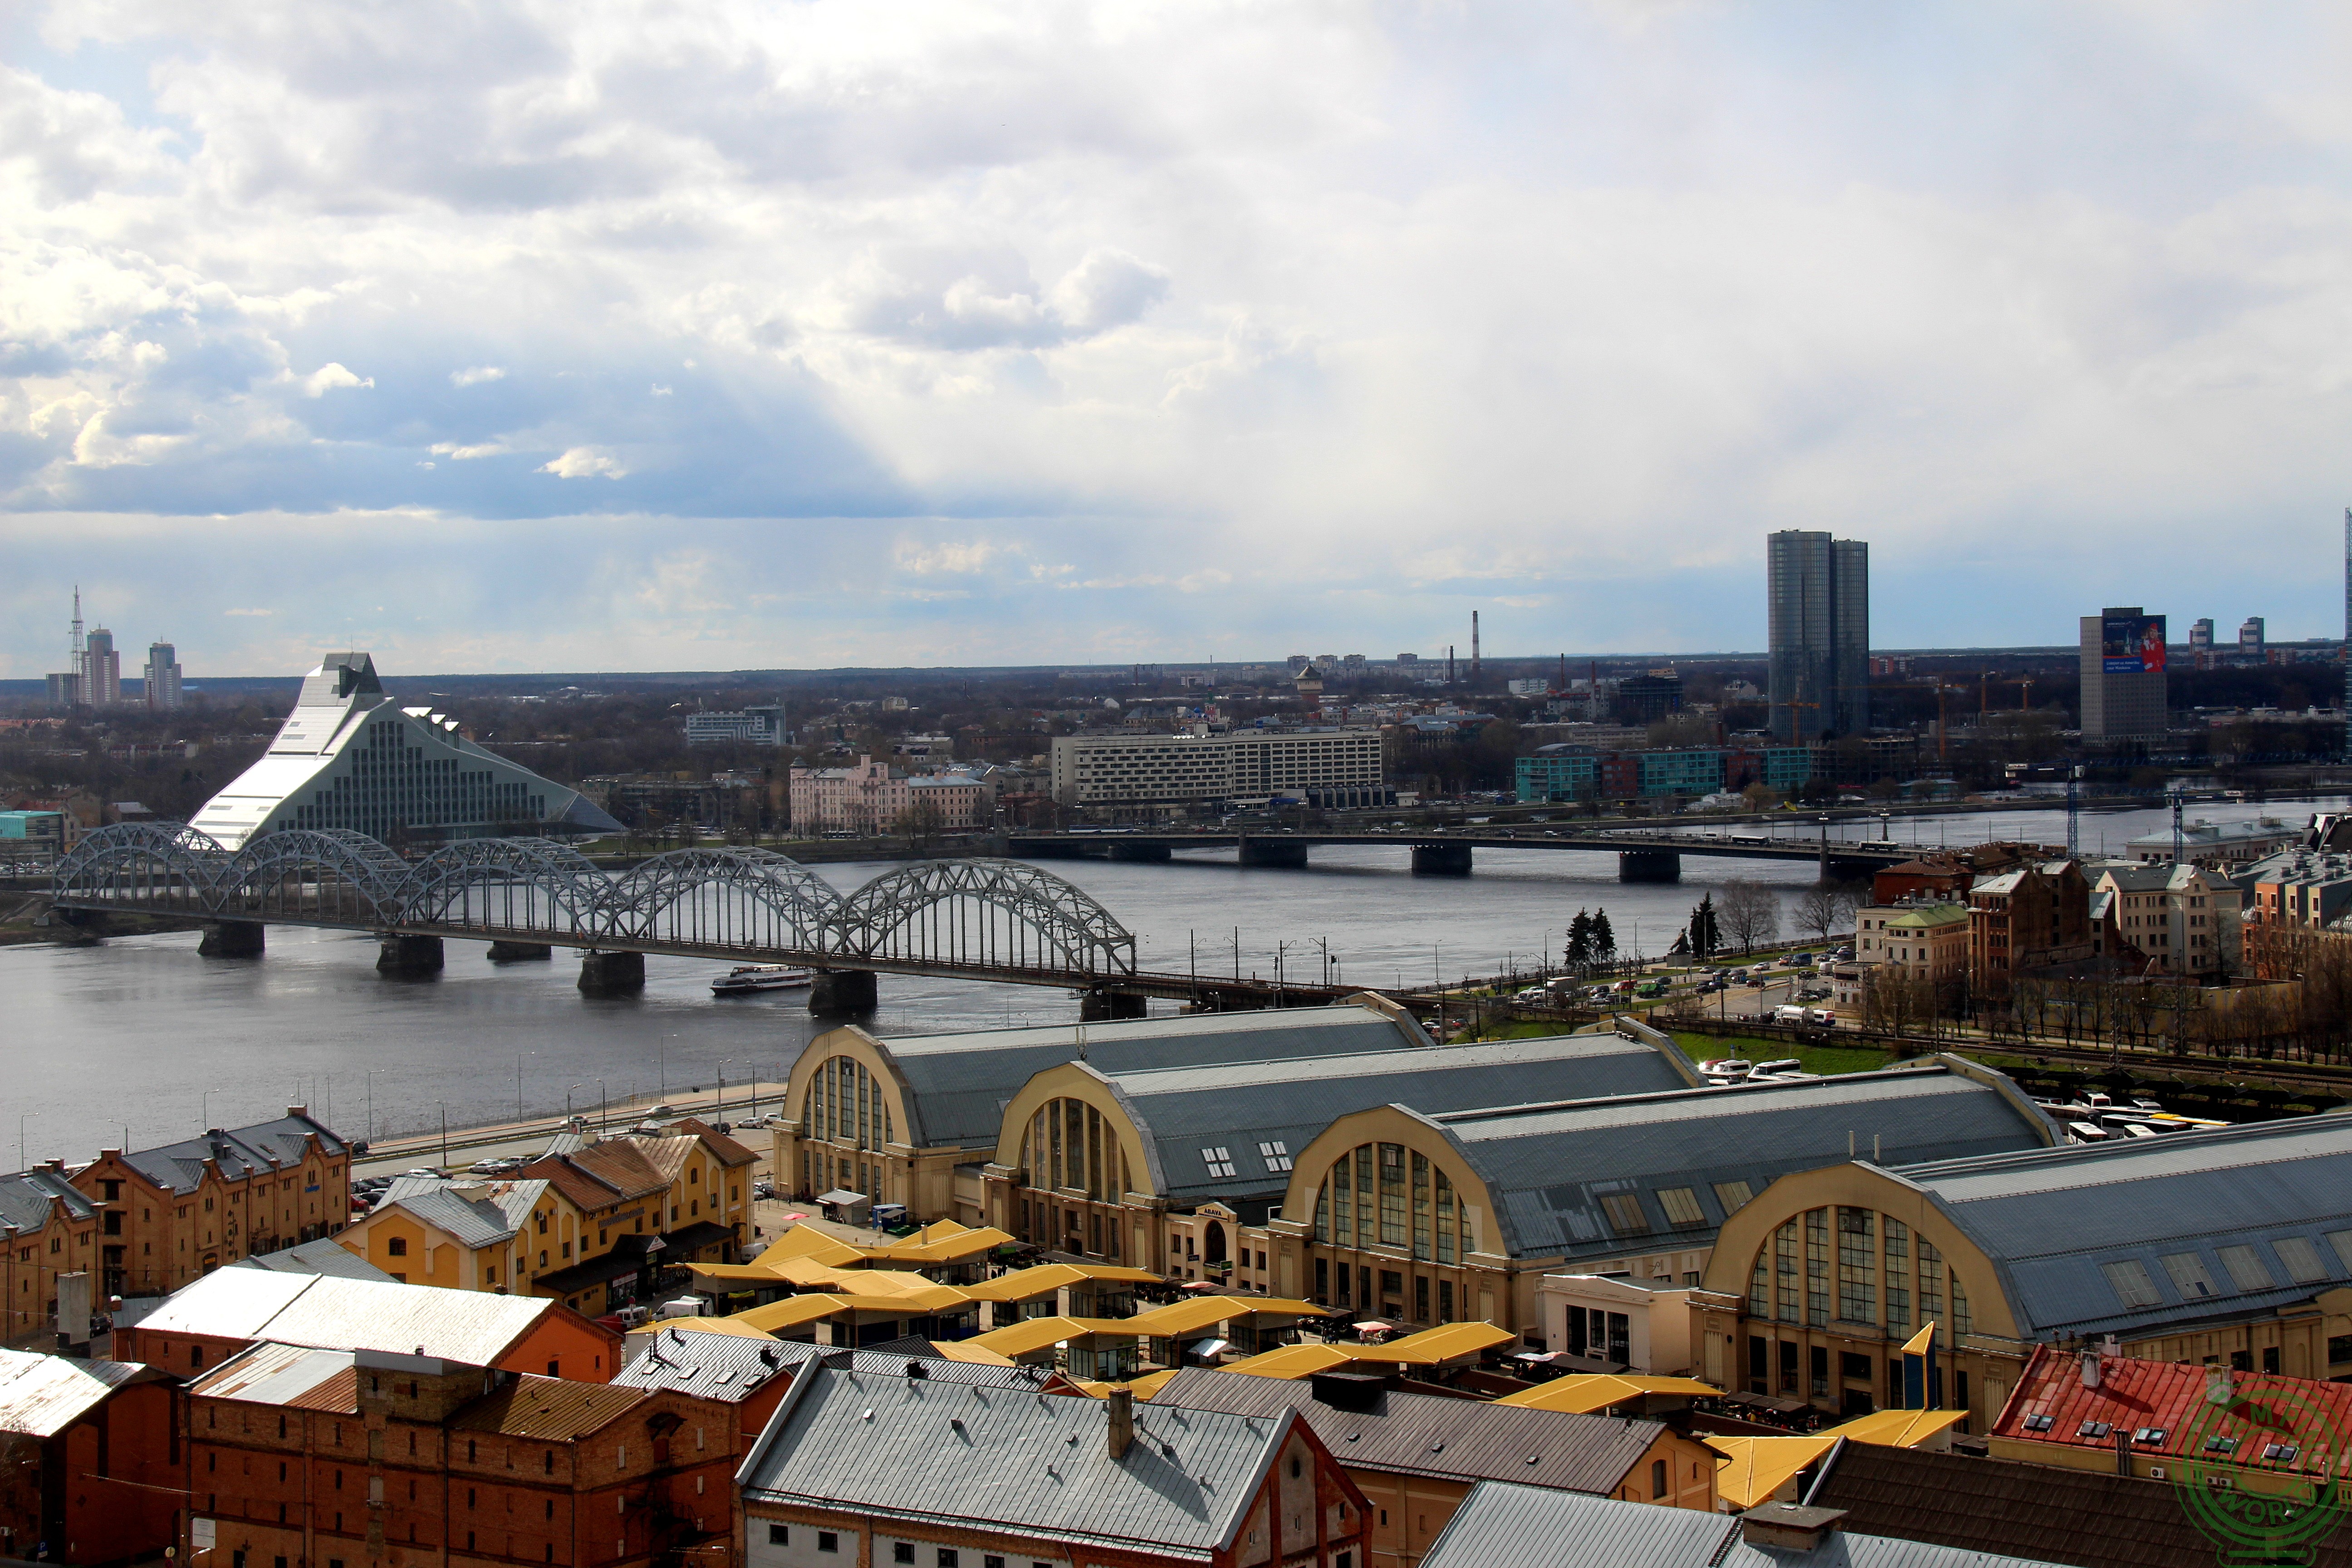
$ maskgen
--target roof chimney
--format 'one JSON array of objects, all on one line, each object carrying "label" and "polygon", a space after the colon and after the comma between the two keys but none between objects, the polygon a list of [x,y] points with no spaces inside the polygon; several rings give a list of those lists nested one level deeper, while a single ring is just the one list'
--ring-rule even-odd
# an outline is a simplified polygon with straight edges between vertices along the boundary
[{"label": "roof chimney", "polygon": [[1133,1397],[1130,1385],[1122,1383],[1112,1386],[1108,1393],[1106,1400],[1108,1415],[1108,1452],[1114,1461],[1121,1460],[1132,1443],[1134,1435]]},{"label": "roof chimney", "polygon": [[1818,1550],[1840,1527],[1847,1510],[1807,1507],[1791,1503],[1771,1502],[1751,1510],[1740,1515],[1742,1541],[1751,1546],[1805,1552]]},{"label": "roof chimney", "polygon": [[2080,1352],[2080,1375],[2082,1386],[2087,1389],[2097,1389],[2101,1383],[2101,1358],[2099,1351],[2095,1348],[2087,1348]]}]

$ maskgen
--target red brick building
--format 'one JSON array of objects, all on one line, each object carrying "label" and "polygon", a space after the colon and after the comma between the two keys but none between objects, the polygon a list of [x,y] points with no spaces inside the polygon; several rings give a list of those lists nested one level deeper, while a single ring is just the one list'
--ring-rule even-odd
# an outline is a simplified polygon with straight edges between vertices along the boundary
[{"label": "red brick building", "polygon": [[402,1350],[468,1364],[593,1383],[608,1382],[619,1366],[621,1336],[549,1299],[245,1268],[223,1269],[178,1292],[155,1312],[114,1334],[114,1353],[192,1377],[265,1340],[335,1350]]},{"label": "red brick building", "polygon": [[164,1374],[145,1367],[104,1360],[83,1361],[0,1349],[0,1556],[23,1559],[41,1549],[44,1561],[95,1564],[156,1557],[176,1539],[182,1469],[174,1385]]},{"label": "red brick building", "polygon": [[278,1121],[230,1130],[213,1129],[198,1138],[142,1151],[104,1150],[94,1163],[71,1173],[72,1184],[100,1209],[99,1265],[101,1296],[164,1295],[223,1265],[337,1233],[350,1219],[350,1150],[341,1138],[295,1105]]},{"label": "red brick building", "polygon": [[180,1548],[197,1568],[446,1568],[538,1563],[570,1568],[611,1568],[683,1560],[725,1568],[735,1563],[732,1471],[741,1448],[731,1408],[689,1396],[517,1373],[428,1356],[319,1349],[262,1342],[205,1373],[187,1388],[185,1444],[190,1523]]}]

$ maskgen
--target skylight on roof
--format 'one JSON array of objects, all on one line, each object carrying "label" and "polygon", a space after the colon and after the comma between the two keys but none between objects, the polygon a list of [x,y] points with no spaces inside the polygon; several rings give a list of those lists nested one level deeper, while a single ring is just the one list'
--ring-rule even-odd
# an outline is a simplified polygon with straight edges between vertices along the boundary
[{"label": "skylight on roof", "polygon": [[1702,1226],[1707,1221],[1692,1188],[1676,1187],[1658,1190],[1657,1195],[1671,1225],[1678,1228]]},{"label": "skylight on roof", "polygon": [[2220,1247],[2218,1252],[2225,1268],[2239,1290],[2252,1291],[2270,1289],[2273,1283],[2269,1270],[2253,1246],[2246,1243]]},{"label": "skylight on roof", "polygon": [[2163,1256],[2160,1260],[2182,1297],[2190,1300],[2211,1297],[2216,1293],[2212,1280],[2201,1259],[2197,1254],[2191,1252]]},{"label": "skylight on roof", "polygon": [[2154,1307],[2162,1304],[2162,1297],[2155,1286],[2143,1263],[2136,1258],[2101,1264],[2101,1269],[2123,1305],[2128,1309]]},{"label": "skylight on roof", "polygon": [[1286,1173],[1294,1170],[1293,1160],[1286,1148],[1286,1141],[1259,1142],[1258,1151],[1268,1173]]},{"label": "skylight on roof", "polygon": [[2316,1249],[2306,1237],[2286,1237],[2274,1239],[2273,1244],[2291,1279],[2298,1283],[2315,1283],[2329,1279],[2328,1272]]},{"label": "skylight on roof", "polygon": [[1233,1178],[1237,1173],[1227,1146],[1202,1147],[1202,1153],[1211,1177]]},{"label": "skylight on roof", "polygon": [[1628,1194],[1606,1194],[1601,1200],[1604,1212],[1612,1229],[1621,1236],[1650,1233],[1652,1227],[1637,1195]]}]

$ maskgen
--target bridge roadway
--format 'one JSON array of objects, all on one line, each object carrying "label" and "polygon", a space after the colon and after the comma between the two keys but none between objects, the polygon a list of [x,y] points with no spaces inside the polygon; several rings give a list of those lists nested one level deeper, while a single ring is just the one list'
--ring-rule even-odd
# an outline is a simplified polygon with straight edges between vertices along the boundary
[{"label": "bridge roadway", "polygon": [[1305,867],[1311,846],[1363,845],[1410,848],[1416,874],[1470,875],[1475,848],[1542,849],[1618,854],[1621,881],[1667,884],[1679,880],[1683,855],[1815,862],[1824,881],[1853,879],[1916,857],[1918,847],[1885,841],[1805,840],[1659,832],[1489,828],[1378,831],[1307,829],[1263,832],[1173,830],[1011,833],[1006,837],[1008,854],[1032,859],[1097,858],[1139,862],[1166,862],[1181,850],[1235,847],[1242,866]]},{"label": "bridge roadway", "polygon": [[843,895],[793,860],[764,850],[729,847],[669,851],[619,872],[600,869],[566,847],[540,839],[455,840],[409,860],[375,839],[346,831],[293,830],[266,835],[233,852],[181,823],[121,825],[93,832],[59,862],[50,894],[58,916],[97,936],[116,913],[202,923],[206,958],[261,958],[269,924],[366,931],[380,937],[379,971],[419,976],[441,970],[446,939],[488,942],[492,960],[548,959],[557,946],[582,952],[581,990],[597,995],[641,989],[647,952],[814,970],[810,1010],[832,1015],[872,1010],[880,973],[1062,987],[1081,994],[1084,1018],[1139,1016],[1153,996],[1221,1011],[1327,1003],[1349,989],[1140,970],[1133,934],[1087,892],[1038,867],[1006,858],[940,859],[902,865]]}]

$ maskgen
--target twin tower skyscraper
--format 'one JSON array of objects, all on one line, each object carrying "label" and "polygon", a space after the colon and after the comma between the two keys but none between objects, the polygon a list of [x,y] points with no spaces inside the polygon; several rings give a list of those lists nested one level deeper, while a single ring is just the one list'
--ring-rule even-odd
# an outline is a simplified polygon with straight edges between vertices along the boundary
[{"label": "twin tower skyscraper", "polygon": [[1775,738],[1792,745],[1836,736],[1866,736],[1870,729],[1868,544],[1864,542],[1834,539],[1829,532],[1787,530],[1768,535],[1769,723]]}]

